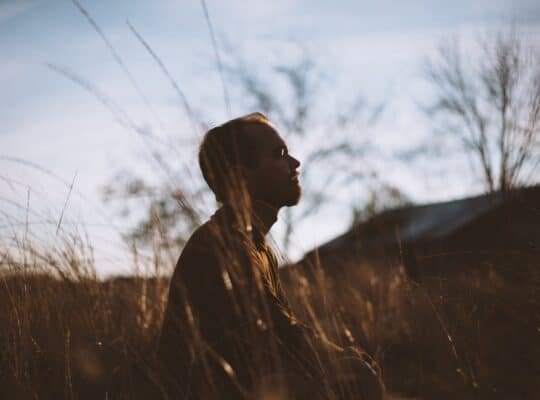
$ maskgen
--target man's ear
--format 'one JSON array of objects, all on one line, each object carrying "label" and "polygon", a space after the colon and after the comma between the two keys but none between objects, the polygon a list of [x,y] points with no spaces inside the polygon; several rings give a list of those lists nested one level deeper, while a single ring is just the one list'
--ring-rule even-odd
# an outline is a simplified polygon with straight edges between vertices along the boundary
[{"label": "man's ear", "polygon": [[232,186],[236,188],[245,188],[248,181],[250,177],[250,171],[245,167],[241,165],[235,165],[230,168],[230,173]]},{"label": "man's ear", "polygon": [[240,164],[232,167],[232,172],[233,172],[235,176],[241,177],[245,181],[251,179],[253,172],[250,168]]},{"label": "man's ear", "polygon": [[250,180],[251,172],[246,168],[240,165],[231,167],[229,171],[230,181],[231,184],[229,186],[228,195],[229,201],[232,201],[235,205],[239,206],[242,204],[247,205],[249,202],[250,194]]}]

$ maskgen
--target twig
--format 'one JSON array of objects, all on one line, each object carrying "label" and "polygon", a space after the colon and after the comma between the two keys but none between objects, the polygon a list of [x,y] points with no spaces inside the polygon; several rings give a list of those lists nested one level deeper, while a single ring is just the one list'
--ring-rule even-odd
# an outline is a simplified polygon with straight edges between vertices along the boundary
[{"label": "twig", "polygon": [[27,254],[28,230],[29,213],[30,195],[30,188],[27,188],[27,198],[25,214],[25,231],[24,233],[22,249],[23,253],[23,258],[24,272],[26,272],[27,262]]},{"label": "twig", "polygon": [[125,21],[131,31],[148,52],[157,64],[163,73],[169,80],[172,86],[180,98],[182,104],[191,122],[193,131],[197,133],[196,125],[194,115],[187,99],[184,93],[180,88],[178,84],[174,78],[170,73],[158,55],[154,51],[148,43],[134,27],[129,21]]},{"label": "twig", "polygon": [[91,83],[67,68],[50,63],[46,63],[46,66],[50,69],[62,75],[85,89],[92,94],[111,112],[118,123],[125,127],[136,127],[132,121],[129,118],[126,113],[107,96]]},{"label": "twig", "polygon": [[148,99],[143,92],[141,88],[128,68],[110,41],[97,23],[89,13],[81,4],[78,0],[72,0],[73,3],[83,15],[98,34],[109,49],[115,61],[120,67],[127,77],[129,81],[147,108],[157,122],[161,125],[162,124],[152,107]]},{"label": "twig", "polygon": [[216,59],[216,61],[222,85],[225,104],[227,115],[231,118],[231,107],[230,100],[224,77],[223,68],[222,62],[219,53],[217,43],[207,7],[205,0],[201,0],[202,7],[209,31]]},{"label": "twig", "polygon": [[70,185],[68,194],[61,213],[58,223],[56,231],[56,234],[57,236],[60,228],[64,213],[68,203],[73,187],[75,180],[77,176],[77,172],[76,172]]}]

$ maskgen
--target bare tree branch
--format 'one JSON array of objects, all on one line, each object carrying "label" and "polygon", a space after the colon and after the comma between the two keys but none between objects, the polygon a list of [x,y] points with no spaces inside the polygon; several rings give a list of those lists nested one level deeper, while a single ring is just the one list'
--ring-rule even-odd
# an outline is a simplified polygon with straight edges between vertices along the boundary
[{"label": "bare tree branch", "polygon": [[520,37],[513,32],[502,32],[479,44],[483,60],[476,63],[466,63],[465,59],[470,61],[475,59],[470,53],[465,58],[456,41],[442,44],[438,52],[438,58],[427,63],[424,75],[434,88],[435,98],[431,106],[426,110],[428,115],[442,119],[447,128],[447,132],[452,132],[459,138],[465,151],[473,155],[479,163],[486,187],[489,191],[509,189],[519,184],[518,180],[519,172],[534,159],[538,151],[534,145],[538,137],[538,99],[540,95],[540,87],[536,82],[538,74],[538,67],[528,55]]}]

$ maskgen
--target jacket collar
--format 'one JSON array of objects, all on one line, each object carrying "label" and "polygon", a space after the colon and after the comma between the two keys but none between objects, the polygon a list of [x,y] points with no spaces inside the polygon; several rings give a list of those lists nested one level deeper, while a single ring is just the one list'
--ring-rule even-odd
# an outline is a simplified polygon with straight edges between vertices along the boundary
[{"label": "jacket collar", "polygon": [[267,247],[266,238],[262,227],[263,225],[259,218],[253,212],[242,212],[227,204],[223,204],[214,214],[211,218],[218,222],[221,227],[225,228],[225,232],[230,230],[235,233],[245,236],[250,237],[255,245],[260,251]]}]

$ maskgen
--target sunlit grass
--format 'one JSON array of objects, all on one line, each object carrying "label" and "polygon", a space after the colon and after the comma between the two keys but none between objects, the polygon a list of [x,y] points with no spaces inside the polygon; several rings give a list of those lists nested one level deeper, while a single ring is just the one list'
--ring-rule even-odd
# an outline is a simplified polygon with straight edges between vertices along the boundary
[{"label": "sunlit grass", "polygon": [[[400,265],[383,272],[366,265],[347,265],[340,276],[333,276],[334,265],[316,266],[308,277],[298,269],[284,269],[286,291],[299,318],[315,327],[321,335],[343,346],[356,345],[372,354],[381,365],[385,383],[391,391],[428,398],[508,398],[515,394],[522,398],[528,398],[539,390],[534,374],[540,360],[538,343],[539,273],[534,265],[522,264],[518,275],[512,273],[516,260],[503,260],[497,265],[471,265],[468,272],[440,279],[430,278],[419,284],[409,281]],[[0,303],[2,391],[7,391],[7,398],[148,398],[162,395],[164,373],[153,356],[166,300],[168,279],[136,276],[98,280],[90,244],[79,237],[59,237],[56,250],[39,248],[26,240],[23,246],[6,250],[0,255],[2,274],[2,299]],[[285,398],[286,388],[280,392],[274,384],[267,398]],[[337,365],[326,365],[329,383],[333,378]],[[266,388],[264,382],[268,377],[260,376],[261,387]],[[347,393],[345,398],[355,398],[354,393]]]}]

